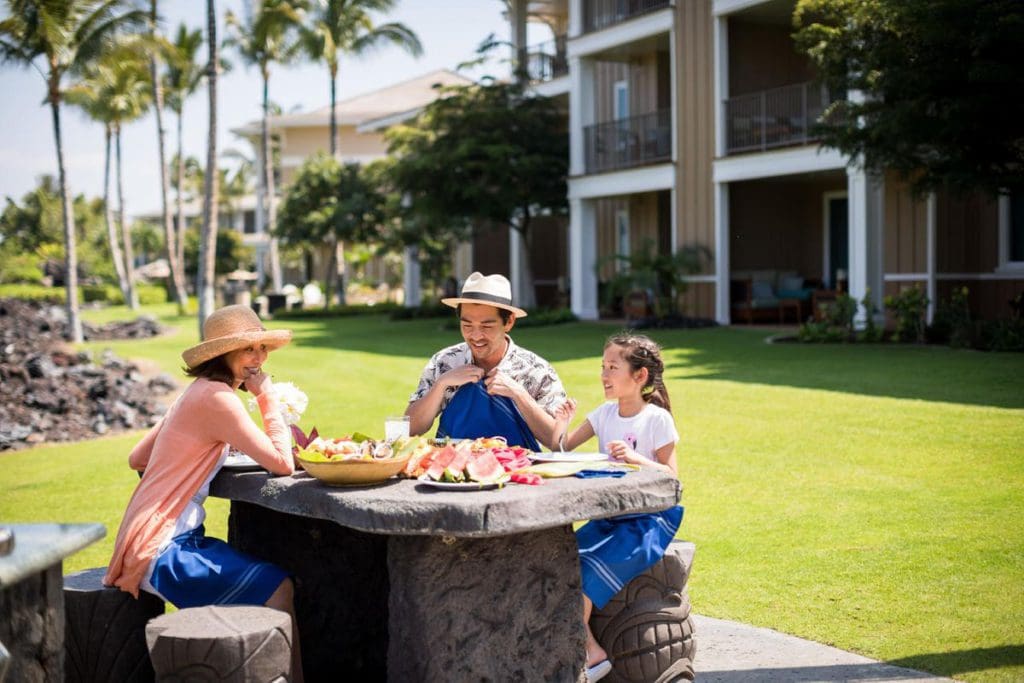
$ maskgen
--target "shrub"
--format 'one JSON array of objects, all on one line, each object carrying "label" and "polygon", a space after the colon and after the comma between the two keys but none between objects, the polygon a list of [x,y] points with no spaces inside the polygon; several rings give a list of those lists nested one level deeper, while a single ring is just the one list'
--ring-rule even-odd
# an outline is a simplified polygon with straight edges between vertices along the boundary
[{"label": "shrub", "polygon": [[940,303],[937,307],[932,323],[926,331],[927,341],[931,343],[947,343],[954,348],[969,348],[977,346],[979,342],[979,325],[972,320],[967,299],[969,289],[965,286],[953,290],[948,301]]},{"label": "shrub", "polygon": [[452,307],[439,303],[424,305],[417,307],[408,307],[400,306],[391,313],[391,320],[405,320],[423,318],[439,318],[450,317],[454,318],[454,309]]},{"label": "shrub", "polygon": [[[560,308],[558,309],[540,309],[529,311],[525,318],[517,318],[515,322],[515,328],[538,327],[578,321],[577,317],[569,308]],[[460,322],[454,316],[443,324],[443,329],[455,330],[459,328]]]},{"label": "shrub", "polygon": [[894,333],[891,337],[892,341],[921,343],[925,343],[925,315],[929,300],[922,290],[916,286],[902,291],[898,296],[889,296],[885,298],[885,306],[895,315],[896,325]]},{"label": "shrub", "polygon": [[39,265],[39,258],[33,254],[24,254],[2,253],[0,257],[0,283],[21,283],[38,284],[42,281],[43,273]]},{"label": "shrub", "polygon": [[376,304],[365,304],[335,305],[326,310],[319,306],[314,308],[285,310],[281,309],[274,312],[275,319],[306,319],[330,317],[342,317],[362,315],[369,315],[391,313],[393,317],[395,312],[402,307],[398,304],[387,302]]},{"label": "shrub", "polygon": [[57,304],[63,304],[66,300],[66,295],[64,287],[48,287],[43,285],[21,284],[5,284],[0,286],[0,298],[14,298],[33,301],[42,301]]},{"label": "shrub", "polygon": [[798,339],[803,342],[843,342],[856,340],[853,321],[857,310],[857,301],[844,292],[838,296],[835,301],[825,305],[823,309],[823,321],[810,321],[802,325],[798,332]]}]

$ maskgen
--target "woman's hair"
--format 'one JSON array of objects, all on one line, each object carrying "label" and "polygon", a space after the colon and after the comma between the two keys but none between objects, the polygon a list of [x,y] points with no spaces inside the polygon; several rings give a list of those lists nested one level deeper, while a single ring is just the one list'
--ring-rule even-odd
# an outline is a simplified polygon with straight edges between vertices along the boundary
[{"label": "woman's hair", "polygon": [[193,368],[184,368],[184,371],[187,376],[195,378],[204,378],[211,381],[218,381],[223,382],[229,385],[233,385],[235,381],[233,374],[226,361],[226,354],[222,354],[197,365]]},{"label": "woman's hair", "polygon": [[622,356],[634,372],[644,368],[648,370],[647,380],[641,391],[644,402],[652,403],[670,412],[671,407],[667,389],[663,381],[664,366],[659,345],[646,336],[625,332],[610,337],[607,341],[604,348],[614,345],[622,348]]}]

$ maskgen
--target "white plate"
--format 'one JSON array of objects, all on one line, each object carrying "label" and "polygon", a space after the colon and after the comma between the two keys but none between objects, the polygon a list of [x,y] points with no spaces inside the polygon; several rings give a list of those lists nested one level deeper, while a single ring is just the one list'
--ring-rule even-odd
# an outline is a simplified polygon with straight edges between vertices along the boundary
[{"label": "white plate", "polygon": [[226,458],[223,464],[223,468],[231,470],[240,471],[256,470],[263,469],[261,465],[247,455],[239,453],[230,455]]},{"label": "white plate", "polygon": [[508,475],[499,482],[491,483],[465,482],[445,482],[433,480],[427,474],[423,474],[418,478],[418,482],[424,485],[434,488],[448,490],[484,490],[497,488],[511,480]]},{"label": "white plate", "polygon": [[605,461],[609,460],[609,455],[598,453],[564,452],[550,452],[548,453],[534,453],[529,456],[533,462],[544,463],[569,463],[592,462]]}]

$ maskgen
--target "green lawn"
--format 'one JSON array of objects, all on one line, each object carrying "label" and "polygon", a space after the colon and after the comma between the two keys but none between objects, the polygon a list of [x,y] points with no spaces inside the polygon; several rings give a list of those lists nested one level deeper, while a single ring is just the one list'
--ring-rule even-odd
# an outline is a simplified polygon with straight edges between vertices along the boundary
[{"label": "green lawn", "polygon": [[[698,544],[690,594],[698,613],[774,628],[889,661],[971,681],[1021,680],[1024,668],[1024,355],[992,354],[936,348],[764,344],[764,330],[712,329],[657,332],[654,336],[666,349],[668,384],[682,440],[680,453],[686,515],[680,535]],[[310,394],[311,404],[303,423],[330,434],[354,431],[381,434],[384,415],[401,411],[429,354],[459,340],[457,332],[441,330],[437,319],[394,323],[376,316],[288,322],[297,337],[294,346],[273,355],[268,365],[276,379],[293,381]],[[137,433],[70,445],[52,445],[0,457],[0,520],[102,521],[109,529],[108,539],[69,559],[66,570],[105,564],[123,507],[136,480],[124,462]],[[523,330],[514,338],[554,363],[568,389],[586,412],[602,401],[598,375],[603,340],[615,327],[581,323]],[[196,339],[195,320],[174,318],[168,306],[155,309],[175,331],[155,341],[86,344],[95,350],[110,347],[123,356],[148,359],[180,377],[180,351]],[[224,534],[226,505],[210,500],[208,526],[213,533]],[[126,315],[121,308],[88,313],[97,322]]]}]

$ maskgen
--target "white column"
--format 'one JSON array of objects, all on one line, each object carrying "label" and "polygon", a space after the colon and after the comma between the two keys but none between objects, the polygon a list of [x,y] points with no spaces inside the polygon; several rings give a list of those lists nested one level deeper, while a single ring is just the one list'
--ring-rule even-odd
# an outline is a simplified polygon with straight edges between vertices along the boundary
[{"label": "white column", "polygon": [[534,304],[532,293],[532,283],[526,281],[525,268],[524,269],[527,248],[518,230],[510,228],[508,237],[509,241],[509,276],[512,292],[513,300],[519,307],[531,308]]},{"label": "white column", "polygon": [[[848,166],[848,194],[849,246],[848,283],[849,295],[859,302],[870,288],[875,306],[879,304],[882,293],[881,250],[881,184],[878,179],[870,176],[862,168]],[[864,326],[865,312],[859,306],[855,319],[855,325],[859,330]]]},{"label": "white column", "polygon": [[526,64],[519,64],[520,56],[527,47],[527,0],[510,0],[510,14],[511,32],[510,39],[512,56],[513,71],[526,67]]},{"label": "white column", "polygon": [[568,7],[568,19],[569,23],[568,36],[570,39],[580,36],[583,31],[583,0],[569,0]]},{"label": "white column", "polygon": [[715,16],[714,41],[714,90],[715,104],[714,108],[715,150],[715,156],[719,158],[726,156],[726,134],[724,101],[729,97],[729,84],[728,75],[729,71],[728,46],[728,17],[723,15]]},{"label": "white column", "polygon": [[[676,42],[677,34],[678,12],[673,12],[673,26],[669,34],[669,60],[670,70],[669,74],[670,86],[670,120],[671,142],[671,159],[674,164],[678,162],[680,144],[678,131],[679,111],[678,105],[677,66],[679,61]],[[677,175],[681,175],[681,169],[677,169]],[[674,250],[675,244],[674,238],[672,244]]]},{"label": "white column", "polygon": [[729,248],[730,241],[729,192],[729,183],[715,182],[714,187],[715,254],[715,277],[716,291],[715,296],[716,310],[715,314],[717,323],[725,325],[731,323],[730,291],[730,271]]},{"label": "white column", "polygon": [[594,201],[583,199],[570,199],[569,245],[570,263],[571,310],[580,318],[587,320],[596,320],[598,316],[597,287],[597,276],[594,268],[596,261],[596,221]]},{"label": "white column", "polygon": [[403,256],[404,274],[403,272],[404,304],[405,307],[416,307],[420,305],[422,298],[420,276],[420,265],[418,259],[418,248],[415,246],[409,246],[404,249]]},{"label": "white column", "polygon": [[933,322],[937,292],[936,285],[936,237],[937,205],[935,192],[928,193],[926,204],[926,271],[927,275],[926,288],[926,294],[928,298],[928,303],[926,315],[926,320],[929,325]]},{"label": "white column", "polygon": [[584,127],[594,122],[594,65],[592,60],[575,57],[570,59],[569,122],[570,146],[570,176],[580,176],[586,173]]}]

